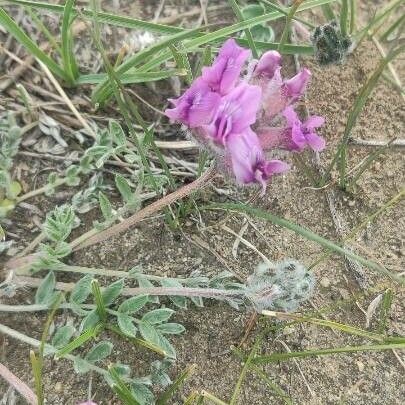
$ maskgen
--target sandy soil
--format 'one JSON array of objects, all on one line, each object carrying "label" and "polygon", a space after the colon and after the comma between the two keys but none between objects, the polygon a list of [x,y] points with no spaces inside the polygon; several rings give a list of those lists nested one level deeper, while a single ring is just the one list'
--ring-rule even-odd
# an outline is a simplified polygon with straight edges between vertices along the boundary
[{"label": "sandy soil", "polygon": [[[196,218],[189,218],[181,232],[170,231],[159,218],[145,222],[121,236],[72,255],[69,261],[78,265],[124,269],[140,263],[149,274],[185,277],[196,269],[211,277],[227,267],[242,277],[247,277],[262,260],[241,244],[236,259],[232,256],[233,236],[215,226],[222,215],[202,212],[203,222],[208,229],[202,230]],[[392,352],[325,356],[281,363],[263,368],[269,377],[288,393],[294,404],[401,404],[405,394],[403,381],[404,370]],[[170,372],[174,377],[188,365],[196,363],[197,370],[173,403],[181,403],[182,397],[197,389],[205,389],[226,401],[231,396],[242,366],[230,348],[240,342],[249,314],[233,310],[224,304],[208,303],[206,308],[177,312],[175,319],[185,325],[186,331],[183,336],[171,339],[180,357]],[[358,91],[365,79],[377,66],[379,54],[372,42],[365,42],[343,65],[321,68],[308,59],[301,62],[313,72],[313,80],[308,93],[308,105],[311,113],[326,116],[326,125],[322,130],[329,147],[321,156],[322,164],[326,166],[343,131],[348,112]],[[325,314],[328,318],[365,328],[365,315],[356,304],[354,297],[360,295],[358,301],[365,310],[374,297],[389,285],[395,289],[395,299],[389,321],[389,334],[405,334],[403,296],[397,286],[365,269],[369,286],[367,290],[360,288],[340,258],[332,256],[314,269],[319,282],[315,295],[305,310],[330,308]],[[315,190],[295,165],[289,173],[273,181],[264,197],[256,202],[257,206],[309,228],[315,232],[333,240],[338,240],[324,190]],[[360,180],[355,194],[343,193],[333,186],[336,208],[349,230],[400,191],[404,181],[404,158],[402,149],[391,148],[375,162]],[[384,264],[390,270],[397,271],[404,266],[404,202],[378,218],[356,237],[354,250]],[[381,140],[404,134],[405,112],[402,98],[384,82],[380,82],[363,111],[353,134],[354,138]],[[287,231],[250,217],[251,224],[244,237],[272,260],[292,257],[307,265],[311,264],[321,251],[320,247]],[[259,352],[285,351],[284,343],[292,350],[365,344],[365,340],[305,324],[283,329],[275,334],[268,333]],[[69,362],[47,359],[44,376],[48,404],[73,404],[86,397],[88,377],[75,375]],[[21,378],[32,386],[33,382],[28,359],[29,347],[2,335],[1,340],[0,360]],[[239,405],[284,403],[272,394],[259,378],[249,372],[239,398]],[[45,319],[43,314],[1,314],[1,322],[36,338],[40,337]],[[126,362],[140,373],[154,356],[105,334],[101,338],[113,339],[115,348],[113,357]],[[23,208],[18,208],[12,218],[12,231],[20,235],[34,227]],[[101,404],[118,403],[98,376],[93,376],[93,389],[96,401]],[[229,199],[247,201],[254,191],[239,190],[217,178],[215,186],[230,189]],[[349,167],[356,165],[370,152],[370,148],[351,146]],[[55,203],[55,198],[40,197],[34,202],[44,212]],[[242,216],[236,215],[226,220],[226,225],[238,232],[242,225]],[[11,302],[31,303],[34,297],[29,290],[18,294]],[[24,159],[25,163],[37,172],[47,167],[48,163]],[[252,332],[246,344],[247,351],[264,325],[264,320]],[[226,200],[209,188],[203,195],[204,200]],[[196,235],[209,245],[211,252],[201,248],[191,241]],[[55,318],[56,325],[63,324],[72,314],[64,311]],[[92,211],[87,217],[88,224],[98,214]],[[59,276],[58,281],[72,281],[73,277]],[[0,393],[6,390],[5,384],[0,380]],[[28,235],[21,242],[30,240],[33,236]]]}]

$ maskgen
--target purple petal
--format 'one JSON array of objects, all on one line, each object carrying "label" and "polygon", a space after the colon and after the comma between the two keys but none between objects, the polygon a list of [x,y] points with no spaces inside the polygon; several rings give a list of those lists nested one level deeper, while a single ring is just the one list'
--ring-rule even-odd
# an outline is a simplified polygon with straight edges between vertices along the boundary
[{"label": "purple petal", "polygon": [[315,151],[321,151],[325,148],[326,144],[325,140],[314,132],[313,132],[306,134],[306,140],[308,145]]},{"label": "purple petal", "polygon": [[85,402],[83,402],[77,405],[96,405],[98,404],[90,400],[89,400]]},{"label": "purple petal", "polygon": [[314,129],[315,128],[321,127],[324,123],[325,121],[324,117],[318,116],[311,116],[305,121],[304,126],[305,128],[310,131]]},{"label": "purple petal", "polygon": [[220,97],[217,93],[209,92],[202,97],[200,101],[196,102],[190,107],[188,115],[188,120],[190,128],[201,126],[207,124],[211,122],[215,113],[219,106],[220,102]]},{"label": "purple petal", "polygon": [[302,96],[311,77],[311,73],[308,69],[304,68],[296,75],[292,78],[284,82],[284,85],[287,91],[287,95],[292,98],[296,99]]},{"label": "purple petal", "polygon": [[172,121],[178,121],[183,123],[192,128],[208,124],[213,120],[219,106],[221,98],[218,94],[211,91],[206,83],[201,80],[197,79],[187,91],[179,98],[171,101],[175,108],[165,110],[165,115],[169,117]]},{"label": "purple petal", "polygon": [[256,117],[261,101],[261,91],[260,87],[247,84],[243,81],[239,86],[235,88],[228,94],[222,98],[221,102],[216,115],[211,125],[206,128],[207,131],[216,143],[224,145],[226,141],[227,136],[232,133],[241,133],[246,130],[249,126],[256,122]]},{"label": "purple petal", "polygon": [[272,161],[267,161],[264,166],[264,173],[266,174],[267,178],[271,177],[274,174],[278,174],[283,173],[289,170],[290,166],[286,163],[282,161],[278,160],[270,160]]},{"label": "purple petal", "polygon": [[222,95],[227,94],[235,85],[241,73],[242,67],[252,52],[237,45],[234,39],[231,38],[225,42],[220,50],[218,55],[211,67],[204,67],[202,70],[202,78],[210,87],[214,91],[218,92]]},{"label": "purple petal", "polygon": [[272,79],[276,71],[281,65],[282,58],[279,52],[275,51],[268,51],[262,55],[257,64],[254,71],[254,76],[262,76],[268,79]]},{"label": "purple petal", "polygon": [[257,163],[263,159],[263,153],[260,147],[259,141],[255,133],[250,128],[241,134],[232,134],[227,138],[226,149],[229,154],[231,159],[233,172],[238,183],[243,184],[250,183],[255,181],[255,172]]},{"label": "purple petal", "polygon": [[254,86],[243,83],[236,87],[233,91],[223,98],[223,101],[226,105],[225,109],[226,113],[232,116],[232,132],[238,133],[241,132],[249,126],[256,122],[257,113],[261,103],[261,90],[259,86]]}]

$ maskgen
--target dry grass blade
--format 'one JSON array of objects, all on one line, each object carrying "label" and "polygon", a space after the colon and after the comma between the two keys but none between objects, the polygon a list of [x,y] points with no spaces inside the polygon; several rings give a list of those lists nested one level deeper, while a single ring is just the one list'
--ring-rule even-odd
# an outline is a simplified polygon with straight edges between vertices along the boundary
[{"label": "dry grass blade", "polygon": [[31,389],[21,380],[16,376],[6,367],[0,363],[0,376],[4,378],[7,383],[9,384],[26,400],[28,404],[33,405],[37,405],[38,403],[37,397]]}]

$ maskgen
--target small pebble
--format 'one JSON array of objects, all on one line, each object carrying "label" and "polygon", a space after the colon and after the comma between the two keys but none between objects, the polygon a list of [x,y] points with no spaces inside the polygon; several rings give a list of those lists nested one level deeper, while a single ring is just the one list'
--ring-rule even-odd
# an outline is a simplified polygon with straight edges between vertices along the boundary
[{"label": "small pebble", "polygon": [[356,362],[358,368],[360,372],[363,372],[365,367],[364,363],[363,363],[359,361]]},{"label": "small pebble", "polygon": [[331,283],[330,279],[326,277],[322,277],[320,281],[320,285],[325,288],[326,288],[330,287]]},{"label": "small pebble", "polygon": [[59,393],[63,391],[62,390],[63,386],[61,382],[57,382],[54,387],[54,389],[55,393]]}]

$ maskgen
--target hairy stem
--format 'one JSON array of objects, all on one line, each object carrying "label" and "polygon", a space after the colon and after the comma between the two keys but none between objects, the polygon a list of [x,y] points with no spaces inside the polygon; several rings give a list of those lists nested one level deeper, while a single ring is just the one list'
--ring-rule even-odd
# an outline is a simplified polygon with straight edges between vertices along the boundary
[{"label": "hairy stem", "polygon": [[204,187],[211,181],[215,174],[215,168],[211,167],[202,176],[191,183],[182,187],[170,194],[158,200],[137,212],[133,215],[127,218],[122,222],[102,231],[97,231],[94,229],[82,235],[78,238],[70,243],[70,244],[74,251],[79,250],[103,241],[121,233],[128,229],[145,218],[159,211],[165,207],[189,195],[193,192]]}]

